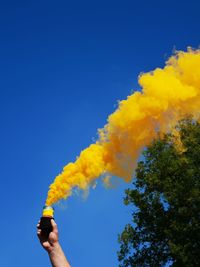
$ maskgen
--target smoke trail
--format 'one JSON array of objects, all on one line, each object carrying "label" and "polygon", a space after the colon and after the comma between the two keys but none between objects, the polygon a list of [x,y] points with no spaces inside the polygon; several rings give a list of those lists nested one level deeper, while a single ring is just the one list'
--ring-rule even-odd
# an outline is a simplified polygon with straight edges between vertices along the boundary
[{"label": "smoke trail", "polygon": [[99,176],[104,174],[113,175],[123,178],[126,181],[130,181],[136,166],[136,161],[142,149],[150,143],[157,135],[158,130],[163,133],[171,130],[178,120],[189,114],[199,119],[200,95],[200,50],[193,50],[189,48],[187,52],[179,51],[166,62],[166,66],[162,69],[158,68],[151,72],[143,74],[139,76],[139,83],[142,89],[142,92],[137,92],[127,97],[127,99],[120,102],[117,110],[108,117],[107,123],[103,129],[99,130],[99,137],[98,141],[82,151],[76,161],[65,166],[61,174],[56,177],[54,182],[50,186],[46,202],[47,205],[51,205],[63,198],[69,197],[73,188],[87,189]]}]

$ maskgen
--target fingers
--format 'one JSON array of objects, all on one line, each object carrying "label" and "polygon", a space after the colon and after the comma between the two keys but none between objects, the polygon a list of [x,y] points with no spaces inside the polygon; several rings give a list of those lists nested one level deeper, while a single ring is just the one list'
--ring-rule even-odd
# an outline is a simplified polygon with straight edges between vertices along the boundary
[{"label": "fingers", "polygon": [[37,231],[37,235],[40,236],[41,236],[41,229],[38,229]]},{"label": "fingers", "polygon": [[39,219],[37,226],[36,226],[38,230],[40,227],[40,221]]},{"label": "fingers", "polygon": [[40,222],[40,221],[39,219],[37,226],[36,225],[37,229],[37,233],[38,237],[41,235]]}]

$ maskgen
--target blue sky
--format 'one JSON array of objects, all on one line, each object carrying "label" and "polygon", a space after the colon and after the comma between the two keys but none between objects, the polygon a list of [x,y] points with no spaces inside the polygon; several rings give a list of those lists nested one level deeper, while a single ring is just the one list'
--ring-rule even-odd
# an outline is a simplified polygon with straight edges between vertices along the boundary
[{"label": "blue sky", "polygon": [[[1,266],[7,267],[14,266],[50,266],[49,259],[38,243],[35,226],[40,216],[49,185],[67,162],[73,161],[80,151],[89,145],[96,136],[97,129],[105,125],[107,116],[115,110],[118,100],[124,99],[134,90],[138,90],[137,77],[139,73],[149,71],[158,66],[162,67],[174,48],[185,50],[187,46],[198,47],[200,42],[199,37],[200,16],[199,15],[200,5],[198,0],[184,1],[90,1],[9,1],[0,1],[0,94],[1,136],[0,140],[1,154],[1,184],[0,188],[1,208]],[[59,227],[61,243],[73,267],[111,267],[118,266],[116,253],[118,249],[117,237],[126,223],[130,222],[130,208],[123,205],[124,189],[131,185],[119,181],[119,187],[107,191],[100,182],[96,189],[91,191],[86,200],[79,196],[74,196],[56,208],[55,217]]]}]

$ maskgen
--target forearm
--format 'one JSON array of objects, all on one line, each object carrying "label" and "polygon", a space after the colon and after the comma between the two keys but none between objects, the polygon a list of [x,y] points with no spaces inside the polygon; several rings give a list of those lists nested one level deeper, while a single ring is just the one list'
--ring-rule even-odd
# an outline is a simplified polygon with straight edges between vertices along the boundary
[{"label": "forearm", "polygon": [[67,260],[61,247],[59,243],[57,243],[52,249],[49,253],[49,257],[53,267],[71,267]]}]

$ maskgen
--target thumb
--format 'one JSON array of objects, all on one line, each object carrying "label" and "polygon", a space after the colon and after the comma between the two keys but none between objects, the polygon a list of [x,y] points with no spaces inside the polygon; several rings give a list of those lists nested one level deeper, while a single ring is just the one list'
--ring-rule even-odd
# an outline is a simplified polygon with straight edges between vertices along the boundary
[{"label": "thumb", "polygon": [[53,230],[53,232],[58,233],[58,230],[57,225],[54,220],[55,219],[51,219],[51,223]]}]

